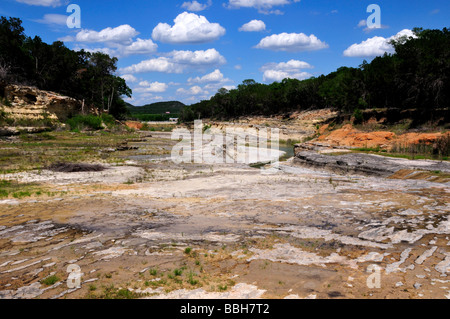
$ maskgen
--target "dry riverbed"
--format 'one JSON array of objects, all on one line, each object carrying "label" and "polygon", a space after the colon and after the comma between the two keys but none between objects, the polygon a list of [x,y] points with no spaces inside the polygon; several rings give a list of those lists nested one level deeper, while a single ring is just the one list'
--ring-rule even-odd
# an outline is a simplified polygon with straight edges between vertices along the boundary
[{"label": "dry riverbed", "polygon": [[[127,140],[111,138],[111,145],[93,145],[88,153],[106,167],[105,171],[65,173],[46,170],[5,170],[0,179],[43,189],[28,196],[10,196],[0,199],[0,298],[450,298],[450,222],[449,183],[432,180],[337,174],[317,168],[298,166],[292,159],[282,163],[269,174],[263,174],[260,169],[238,164],[221,165],[175,164],[167,159],[171,146],[170,134],[136,135]],[[70,289],[67,285],[67,267],[74,264],[82,268],[81,288]],[[379,286],[369,285],[375,268],[380,270]],[[10,148],[11,154],[19,152],[14,144],[2,144],[1,148]]]}]

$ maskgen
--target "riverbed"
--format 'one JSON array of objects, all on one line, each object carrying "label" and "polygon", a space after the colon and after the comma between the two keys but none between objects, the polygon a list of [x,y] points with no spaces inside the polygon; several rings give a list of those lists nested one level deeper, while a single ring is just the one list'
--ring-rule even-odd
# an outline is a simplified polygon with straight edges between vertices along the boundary
[{"label": "riverbed", "polygon": [[[0,201],[0,298],[118,298],[125,295],[135,298],[433,298],[450,298],[448,275],[450,268],[450,209],[448,184],[424,180],[394,179],[360,175],[342,175],[323,170],[299,166],[287,155],[284,161],[264,167],[254,168],[247,164],[212,164],[175,163],[168,158],[174,142],[157,134],[150,136],[147,132],[142,141],[130,142],[131,149],[120,153],[123,162],[104,164],[108,168],[102,172],[58,173],[43,170],[8,174],[7,178],[51,187],[59,195],[28,198],[8,198]],[[82,274],[79,287],[69,288],[67,282],[69,265],[78,265]],[[158,152],[149,151],[158,144]],[[281,150],[289,151],[289,146],[281,146]]]}]

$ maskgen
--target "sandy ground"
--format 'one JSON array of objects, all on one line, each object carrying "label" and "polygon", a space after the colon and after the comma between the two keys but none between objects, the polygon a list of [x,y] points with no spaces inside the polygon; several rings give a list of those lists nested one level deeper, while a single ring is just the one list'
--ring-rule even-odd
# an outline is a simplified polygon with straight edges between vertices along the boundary
[{"label": "sandy ground", "polygon": [[[124,291],[133,293],[133,297],[158,298],[450,298],[450,219],[449,184],[422,180],[392,179],[360,176],[346,176],[300,167],[288,161],[269,171],[238,164],[221,165],[177,164],[160,159],[155,161],[135,161],[94,173],[55,173],[44,171],[8,176],[23,181],[34,181],[64,192],[60,197],[44,197],[0,200],[0,298],[96,298],[128,296]],[[67,266],[77,264],[82,272],[80,287],[69,289]]]}]

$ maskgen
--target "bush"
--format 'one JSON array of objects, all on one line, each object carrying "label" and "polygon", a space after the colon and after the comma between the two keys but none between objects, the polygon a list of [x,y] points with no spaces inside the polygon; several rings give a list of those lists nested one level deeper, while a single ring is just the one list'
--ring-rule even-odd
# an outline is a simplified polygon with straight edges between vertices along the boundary
[{"label": "bush", "polygon": [[439,156],[446,157],[450,156],[450,134],[445,134],[436,141],[436,150],[439,155]]},{"label": "bush", "polygon": [[71,118],[71,119],[67,120],[67,124],[69,125],[71,130],[81,130],[86,129],[99,130],[103,128],[102,123],[103,122],[102,117],[91,115],[77,115],[77,116]]},{"label": "bush", "polygon": [[354,119],[354,124],[361,124],[363,122],[364,118],[362,111],[358,108],[357,107],[354,111],[353,115]]},{"label": "bush", "polygon": [[103,122],[107,127],[111,127],[115,125],[116,124],[116,120],[115,119],[112,115],[103,113],[105,114],[100,115]]}]

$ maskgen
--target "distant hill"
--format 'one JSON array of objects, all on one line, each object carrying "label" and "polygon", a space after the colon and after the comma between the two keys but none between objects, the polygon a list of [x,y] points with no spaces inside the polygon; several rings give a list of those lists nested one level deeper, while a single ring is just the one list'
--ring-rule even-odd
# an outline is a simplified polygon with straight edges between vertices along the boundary
[{"label": "distant hill", "polygon": [[127,104],[128,109],[129,109],[131,114],[166,114],[168,111],[172,114],[179,114],[185,105],[178,101],[170,101],[166,102],[160,102],[149,104],[142,106],[134,106],[128,103]]}]

